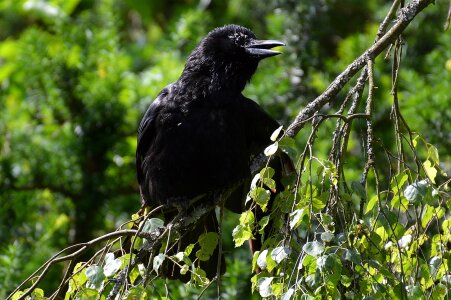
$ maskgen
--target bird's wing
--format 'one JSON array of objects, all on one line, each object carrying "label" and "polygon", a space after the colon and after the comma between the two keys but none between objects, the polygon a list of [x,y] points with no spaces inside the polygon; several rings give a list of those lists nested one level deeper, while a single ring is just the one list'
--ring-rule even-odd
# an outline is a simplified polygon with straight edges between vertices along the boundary
[{"label": "bird's wing", "polygon": [[267,113],[254,101],[243,96],[242,107],[244,114],[242,115],[246,116],[246,129],[247,139],[249,143],[250,149],[251,154],[254,155],[258,154],[267,146],[271,143],[270,137],[273,132],[279,127],[279,123],[275,120]]},{"label": "bird's wing", "polygon": [[139,127],[138,132],[137,143],[136,158],[137,176],[138,182],[141,186],[143,184],[144,176],[144,171],[145,167],[143,164],[144,159],[152,143],[155,138],[155,121],[162,107],[169,92],[170,84],[161,91],[157,97],[148,108],[141,121]]}]

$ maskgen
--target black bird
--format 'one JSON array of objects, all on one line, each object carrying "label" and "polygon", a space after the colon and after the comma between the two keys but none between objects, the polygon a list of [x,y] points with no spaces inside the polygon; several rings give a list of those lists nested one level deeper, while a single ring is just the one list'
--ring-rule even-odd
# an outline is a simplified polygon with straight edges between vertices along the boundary
[{"label": "black bird", "polygon": [[[271,48],[285,45],[281,42],[273,40],[258,40],[252,30],[236,25],[227,25],[210,31],[207,35],[191,53],[180,77],[176,82],[165,87],[147,110],[139,126],[136,156],[137,173],[143,204],[153,207],[163,204],[179,205],[197,196],[205,194],[211,195],[242,182],[242,186],[226,201],[226,207],[236,212],[241,212],[244,207],[244,201],[251,177],[250,164],[253,157],[262,152],[265,147],[271,143],[270,134],[280,126],[273,118],[260,108],[258,104],[242,95],[244,87],[256,70],[261,59],[281,54]],[[205,232],[217,232],[218,226],[214,210],[210,215],[196,224],[196,228],[181,237],[179,246],[182,251],[189,243],[196,243],[199,235]],[[210,279],[216,274],[217,254],[213,254],[210,262],[201,265]],[[190,277],[180,275],[178,270],[166,266],[165,276],[169,278],[178,278],[186,282]],[[175,215],[169,211],[166,211],[166,218]]]}]

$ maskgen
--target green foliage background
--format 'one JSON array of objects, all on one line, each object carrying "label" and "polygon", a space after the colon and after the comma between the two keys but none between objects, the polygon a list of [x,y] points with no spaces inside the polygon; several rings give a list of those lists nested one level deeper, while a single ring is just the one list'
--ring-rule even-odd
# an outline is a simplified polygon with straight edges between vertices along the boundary
[{"label": "green foliage background", "polygon": [[[284,55],[264,62],[245,91],[246,95],[256,100],[285,126],[310,101],[325,89],[331,80],[371,43],[378,26],[390,5],[390,1],[324,0],[296,1],[286,0],[261,1],[253,0],[212,1],[66,0],[1,0],[0,9],[0,298],[4,298],[16,286],[53,254],[70,243],[82,242],[115,228],[140,207],[134,168],[135,134],[140,118],[147,107],[162,88],[178,78],[187,56],[200,39],[212,28],[230,23],[237,23],[253,29],[259,37],[285,40],[287,44]],[[406,46],[399,81],[401,111],[413,130],[418,132],[439,149],[441,168],[449,171],[450,142],[451,34],[443,31],[448,1],[438,0],[436,4],[417,17],[404,35]],[[229,298],[250,296],[250,255],[245,247],[234,249],[230,232],[237,222],[238,216],[227,214],[224,241],[228,257],[228,270],[224,284],[224,292]],[[376,134],[389,149],[395,147],[389,120],[391,78],[389,64],[380,58],[376,62]],[[334,124],[330,123],[318,133],[317,156],[326,160]],[[349,179],[358,179],[364,162],[350,155],[347,168]],[[44,290],[55,290],[63,268],[51,270],[43,286]],[[187,297],[192,291],[180,287],[173,291],[173,297]],[[352,136],[350,153],[361,151],[358,136]],[[296,140],[298,146],[305,144],[306,137],[301,131]],[[364,131],[364,121],[355,125],[357,131]]]}]

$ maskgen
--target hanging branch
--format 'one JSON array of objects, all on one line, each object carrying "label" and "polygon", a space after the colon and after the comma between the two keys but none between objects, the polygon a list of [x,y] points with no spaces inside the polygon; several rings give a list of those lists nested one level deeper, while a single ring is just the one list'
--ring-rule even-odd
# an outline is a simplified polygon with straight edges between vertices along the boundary
[{"label": "hanging branch", "polygon": [[[367,160],[364,169],[362,177],[360,183],[363,186],[365,186],[369,170],[374,167],[374,152],[373,143],[374,139],[373,132],[372,120],[371,120],[373,104],[374,84],[373,64],[373,60],[370,59],[367,66],[368,74],[369,89],[368,94],[366,106],[365,113],[371,117],[366,121],[367,129],[367,150]],[[359,209],[359,218],[362,219],[363,215],[363,210],[365,203],[365,197],[361,197]]]}]

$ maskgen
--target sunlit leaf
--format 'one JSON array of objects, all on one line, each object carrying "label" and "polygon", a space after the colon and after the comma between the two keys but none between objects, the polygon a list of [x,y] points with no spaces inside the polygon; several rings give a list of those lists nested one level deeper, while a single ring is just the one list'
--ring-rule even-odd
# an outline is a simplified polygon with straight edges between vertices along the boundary
[{"label": "sunlit leaf", "polygon": [[98,290],[90,288],[81,288],[77,293],[75,296],[75,299],[80,300],[96,300],[99,294]]},{"label": "sunlit leaf", "polygon": [[112,276],[121,268],[122,262],[120,259],[114,259],[114,254],[112,253],[108,253],[105,258],[105,265],[103,269],[106,277],[110,277]]},{"label": "sunlit leaf", "polygon": [[240,224],[244,226],[249,226],[247,225],[253,224],[255,219],[254,214],[252,211],[249,210],[242,213],[241,214],[239,220]]},{"label": "sunlit leaf", "polygon": [[269,146],[265,148],[264,153],[266,156],[270,156],[276,153],[278,149],[278,142],[275,142]]},{"label": "sunlit leaf", "polygon": [[185,257],[189,256],[194,248],[195,245],[193,244],[189,244],[184,251],[184,255]]},{"label": "sunlit leaf", "polygon": [[433,184],[434,182],[435,184],[435,179],[437,174],[437,170],[433,167],[430,161],[431,160],[426,160],[423,164],[423,166],[425,170],[426,174]]},{"label": "sunlit leaf", "polygon": [[281,247],[277,247],[271,251],[271,258],[278,264],[290,255],[291,251],[288,247],[280,246]]},{"label": "sunlit leaf", "polygon": [[282,295],[281,300],[290,300],[295,291],[294,288],[291,288],[289,289]]},{"label": "sunlit leaf", "polygon": [[290,229],[292,230],[298,227],[304,214],[304,209],[298,209],[289,214],[289,221],[290,219],[289,223]]},{"label": "sunlit leaf", "polygon": [[329,242],[334,238],[334,234],[331,232],[325,232],[321,233],[321,240],[325,242]]},{"label": "sunlit leaf", "polygon": [[404,191],[404,197],[410,202],[414,204],[418,204],[423,199],[426,194],[427,190],[427,188],[429,185],[427,181],[426,180],[422,180],[418,182],[416,182],[406,187]]},{"label": "sunlit leaf", "polygon": [[253,238],[252,231],[250,231],[248,227],[245,227],[241,225],[237,225],[234,229],[232,233],[233,239],[235,243],[235,247],[239,247],[240,246],[245,242],[250,239]]},{"label": "sunlit leaf", "polygon": [[260,187],[255,187],[250,193],[250,197],[260,206],[263,211],[266,211],[266,209],[268,202],[270,198],[270,192]]},{"label": "sunlit leaf", "polygon": [[153,269],[157,274],[159,273],[159,269],[166,258],[164,254],[160,253],[161,254],[156,255],[153,260]]},{"label": "sunlit leaf", "polygon": [[272,277],[261,277],[257,282],[257,289],[261,297],[268,297],[272,295],[272,293],[271,284],[274,278]]},{"label": "sunlit leaf", "polygon": [[155,230],[156,229],[165,227],[164,226],[164,221],[160,219],[156,218],[151,218],[147,220],[143,226],[142,231],[146,232],[150,232],[149,233]]},{"label": "sunlit leaf", "polygon": [[439,158],[438,150],[435,146],[431,144],[427,144],[428,150],[428,158],[436,165],[438,165],[440,163]]},{"label": "sunlit leaf", "polygon": [[275,142],[279,136],[281,131],[283,130],[283,126],[281,126],[275,130],[271,135],[270,140],[271,138],[271,141]]},{"label": "sunlit leaf", "polygon": [[312,241],[305,244],[302,248],[306,253],[315,257],[316,257],[320,256],[323,252],[325,248],[324,244],[320,242],[316,241]]},{"label": "sunlit leaf", "polygon": [[259,268],[263,270],[266,269],[267,265],[266,258],[268,254],[268,250],[266,249],[262,251],[261,251],[257,259],[257,264]]},{"label": "sunlit leaf", "polygon": [[88,283],[90,284],[96,288],[100,288],[101,285],[105,277],[102,267],[95,265],[93,265],[88,267],[85,271],[86,277],[87,275]]}]

